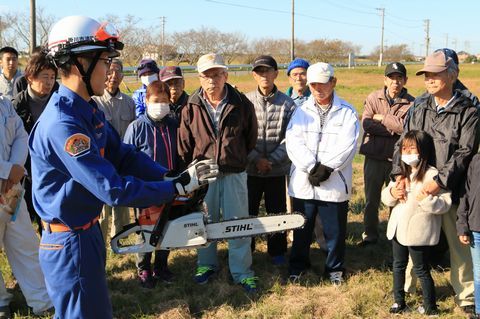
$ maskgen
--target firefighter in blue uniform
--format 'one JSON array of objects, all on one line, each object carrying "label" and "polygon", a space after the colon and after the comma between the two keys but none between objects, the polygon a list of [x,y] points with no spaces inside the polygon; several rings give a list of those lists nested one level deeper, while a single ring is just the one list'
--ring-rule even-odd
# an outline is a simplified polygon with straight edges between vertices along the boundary
[{"label": "firefighter in blue uniform", "polygon": [[105,271],[106,253],[101,231],[97,222],[104,203],[113,206],[147,207],[167,202],[173,199],[176,194],[186,194],[215,179],[219,167],[209,161],[199,162],[178,176],[164,180],[166,169],[153,162],[148,156],[121,142],[118,134],[105,120],[104,114],[100,111],[90,96],[103,94],[105,78],[112,57],[118,56],[123,44],[119,42],[116,30],[110,24],[101,24],[91,18],[80,16],[69,16],[57,22],[50,32],[48,44],[49,54],[59,68],[62,84],[57,92],[53,94],[46,108],[32,131],[29,141],[32,162],[33,196],[34,205],[42,220],[44,230],[41,241],[39,255],[41,267],[44,273],[48,291],[55,308],[55,318],[112,318],[112,307],[109,299]]}]

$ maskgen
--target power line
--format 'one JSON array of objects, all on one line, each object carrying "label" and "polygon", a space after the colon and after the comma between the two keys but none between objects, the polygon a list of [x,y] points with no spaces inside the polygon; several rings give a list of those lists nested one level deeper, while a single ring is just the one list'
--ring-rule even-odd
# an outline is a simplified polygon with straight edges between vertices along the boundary
[{"label": "power line", "polygon": [[400,24],[395,21],[391,19],[390,20],[390,16],[386,14],[385,18],[396,26],[402,27],[403,28],[407,28],[414,29],[421,28],[421,25],[411,26],[413,25],[406,25]]},{"label": "power line", "polygon": [[321,1],[324,2],[336,7],[343,9],[349,10],[350,11],[362,14],[373,15],[377,15],[373,12],[370,12],[356,9],[343,5],[326,0]]},{"label": "power line", "polygon": [[[245,8],[249,9],[262,11],[269,12],[273,12],[285,14],[291,14],[291,12],[282,10],[274,9],[270,9],[258,7],[249,6],[245,5],[230,3],[222,1],[212,0],[205,0],[205,1],[229,6]],[[352,26],[361,27],[367,28],[378,29],[378,27],[370,25],[357,24],[325,18],[321,18],[305,14],[299,13],[295,13],[296,16],[300,16],[305,17],[316,20],[324,21],[334,23]]]}]

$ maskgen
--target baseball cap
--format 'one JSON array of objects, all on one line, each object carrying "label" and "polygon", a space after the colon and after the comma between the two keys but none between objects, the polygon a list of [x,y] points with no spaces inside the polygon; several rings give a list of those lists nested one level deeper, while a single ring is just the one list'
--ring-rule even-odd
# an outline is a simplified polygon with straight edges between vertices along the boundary
[{"label": "baseball cap", "polygon": [[300,58],[295,58],[288,66],[287,71],[287,75],[288,77],[292,69],[299,68],[301,68],[308,69],[310,65],[308,61],[305,60]]},{"label": "baseball cap", "polygon": [[197,63],[197,69],[199,73],[202,73],[210,69],[215,68],[221,68],[228,69],[226,65],[222,56],[218,54],[213,53],[209,53],[200,57]]},{"label": "baseball cap", "polygon": [[159,77],[162,82],[165,82],[171,79],[183,78],[183,76],[181,68],[177,66],[168,66],[166,67],[165,67],[160,70]]},{"label": "baseball cap", "polygon": [[446,57],[447,58],[452,58],[453,62],[458,66],[459,65],[459,61],[457,53],[453,50],[448,48],[441,48],[443,49],[439,49],[435,50],[435,52],[440,51],[442,51]]},{"label": "baseball cap", "polygon": [[274,70],[278,70],[277,62],[275,60],[272,56],[266,55],[263,55],[256,57],[253,63],[253,67],[252,71],[255,71],[255,69],[262,66],[265,67],[273,68]]},{"label": "baseball cap", "polygon": [[159,69],[156,62],[152,59],[148,58],[146,59],[142,59],[140,62],[138,67],[137,68],[138,76],[140,77],[146,73],[149,72],[158,73],[159,71]]},{"label": "baseball cap", "polygon": [[311,65],[307,70],[307,84],[314,83],[327,83],[330,79],[330,78],[334,76],[334,70],[333,68],[330,64],[326,63],[321,62]]},{"label": "baseball cap", "polygon": [[405,67],[402,63],[396,62],[394,62],[387,65],[385,71],[385,76],[389,76],[389,75],[397,73],[402,75],[402,76],[406,78],[407,76],[407,71]]},{"label": "baseball cap", "polygon": [[451,64],[455,65],[453,59],[448,57],[446,57],[445,53],[442,51],[436,51],[428,56],[425,60],[424,67],[416,73],[417,76],[423,74],[427,72],[435,73],[439,73],[445,71]]}]

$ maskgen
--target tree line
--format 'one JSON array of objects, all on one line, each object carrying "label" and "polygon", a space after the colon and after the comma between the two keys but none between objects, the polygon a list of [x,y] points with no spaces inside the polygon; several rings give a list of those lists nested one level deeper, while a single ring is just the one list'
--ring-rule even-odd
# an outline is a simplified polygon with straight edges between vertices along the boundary
[{"label": "tree line", "polygon": [[[106,15],[98,21],[109,21],[118,28],[125,47],[122,53],[122,58],[126,64],[135,65],[144,57],[151,57],[159,61],[163,59],[178,64],[194,65],[200,56],[208,52],[216,52],[223,55],[227,63],[250,64],[257,55],[268,54],[274,56],[279,63],[290,63],[290,39],[278,39],[267,37],[255,39],[249,39],[243,34],[239,32],[224,32],[212,27],[203,26],[180,32],[166,33],[163,42],[160,22],[156,28],[140,26],[141,18],[131,15],[120,16],[116,15]],[[322,61],[332,63],[346,62],[350,53],[360,56],[361,46],[350,42],[337,39],[326,39],[322,38],[311,41],[295,40],[295,55],[313,61]],[[29,47],[30,42],[29,33],[29,16],[27,12],[7,12],[0,16],[0,46],[9,45],[20,49]],[[49,29],[59,19],[47,13],[40,7],[37,11],[37,43],[43,44],[47,42]],[[384,47],[384,61],[413,61],[414,57],[406,44],[401,44]],[[378,59],[379,51],[377,46],[366,58],[374,61]]]}]

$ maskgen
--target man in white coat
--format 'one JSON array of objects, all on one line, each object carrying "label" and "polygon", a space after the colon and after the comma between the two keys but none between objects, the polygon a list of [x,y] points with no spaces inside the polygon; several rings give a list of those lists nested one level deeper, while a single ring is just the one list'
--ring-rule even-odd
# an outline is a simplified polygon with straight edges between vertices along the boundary
[{"label": "man in white coat", "polygon": [[295,282],[299,280],[301,274],[310,267],[309,251],[315,220],[318,216],[324,226],[324,233],[327,246],[327,256],[325,264],[325,274],[335,286],[343,283],[345,246],[348,205],[352,184],[352,161],[355,154],[356,144],[359,132],[359,123],[356,112],[351,105],[337,96],[334,90],[337,80],[332,66],[326,63],[316,63],[307,69],[307,81],[312,95],[303,105],[294,112],[286,132],[286,145],[288,156],[292,162],[289,187],[289,195],[293,197],[293,209],[306,215],[307,221],[304,228],[295,230],[289,265],[289,280]]},{"label": "man in white coat", "polygon": [[[28,154],[28,136],[23,126],[22,120],[15,111],[9,99],[0,95],[0,146],[0,245],[4,248],[8,261],[29,306],[33,308],[34,314],[42,314],[48,309],[53,307],[46,289],[43,273],[40,268],[38,255],[39,241],[32,226],[25,202],[23,197],[18,198],[21,189],[20,182],[25,173],[24,165]],[[7,292],[2,276],[0,274],[0,318],[11,318],[9,305],[12,295]],[[17,201],[13,197],[17,197],[20,201],[14,222],[12,222],[12,214],[17,208]]]}]

